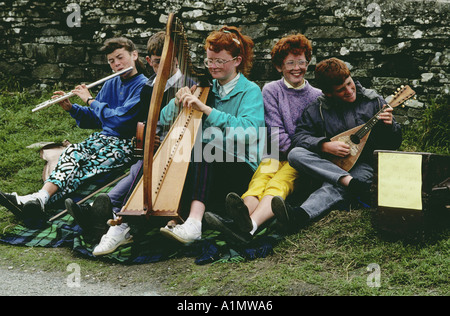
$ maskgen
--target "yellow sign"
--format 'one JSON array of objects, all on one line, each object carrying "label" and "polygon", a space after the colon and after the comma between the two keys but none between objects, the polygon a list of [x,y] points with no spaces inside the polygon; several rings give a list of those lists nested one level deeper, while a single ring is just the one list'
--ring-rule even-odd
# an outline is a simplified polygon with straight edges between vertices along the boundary
[{"label": "yellow sign", "polygon": [[378,155],[378,205],[386,207],[422,210],[422,200],[421,196],[422,188],[422,155],[418,154],[395,153],[379,152]]}]

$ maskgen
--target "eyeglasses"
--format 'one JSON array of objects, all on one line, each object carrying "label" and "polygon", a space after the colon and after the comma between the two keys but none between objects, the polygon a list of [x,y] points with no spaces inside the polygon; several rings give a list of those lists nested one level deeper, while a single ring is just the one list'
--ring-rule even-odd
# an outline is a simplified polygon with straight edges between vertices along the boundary
[{"label": "eyeglasses", "polygon": [[299,65],[301,67],[305,67],[309,64],[308,61],[304,60],[296,60],[298,61],[293,60],[289,60],[284,63],[284,64],[287,70],[291,70],[294,69],[296,65]]},{"label": "eyeglasses", "polygon": [[205,66],[209,68],[210,67],[214,64],[218,68],[223,68],[225,64],[231,61],[236,59],[237,57],[237,56],[229,60],[217,59],[211,59],[205,58],[204,63]]},{"label": "eyeglasses", "polygon": [[154,64],[160,64],[161,60],[162,59],[151,59],[151,63]]}]

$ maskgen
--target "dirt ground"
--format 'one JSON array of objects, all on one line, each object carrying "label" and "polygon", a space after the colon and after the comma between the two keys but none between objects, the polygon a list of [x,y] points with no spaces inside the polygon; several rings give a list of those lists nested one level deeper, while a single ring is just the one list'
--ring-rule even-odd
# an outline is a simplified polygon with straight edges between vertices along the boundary
[{"label": "dirt ground", "polygon": [[[43,249],[35,249],[42,256],[52,255],[57,256],[64,256],[67,260],[56,265],[53,269],[49,267],[33,267],[11,263],[0,259],[0,278],[2,282],[0,289],[0,295],[5,296],[12,295],[53,296],[186,296],[225,296],[248,295],[242,284],[246,282],[250,283],[260,279],[270,278],[271,269],[277,262],[276,256],[243,263],[222,263],[210,264],[202,266],[195,264],[194,258],[175,258],[164,261],[139,265],[126,265],[101,261],[92,261],[88,259],[74,260],[78,266],[79,277],[78,281],[74,277],[75,270],[69,269],[68,260],[75,255],[68,249]],[[316,286],[298,281],[293,281],[290,285],[289,291],[290,295],[318,295],[323,290]],[[273,289],[261,287],[252,295],[274,295]],[[78,286],[72,286],[76,281]]]}]

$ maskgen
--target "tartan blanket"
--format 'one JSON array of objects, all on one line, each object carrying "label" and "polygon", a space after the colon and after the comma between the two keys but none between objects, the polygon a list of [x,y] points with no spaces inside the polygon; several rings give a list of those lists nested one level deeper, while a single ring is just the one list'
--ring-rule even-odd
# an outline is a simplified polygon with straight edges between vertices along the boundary
[{"label": "tartan blanket", "polygon": [[[139,236],[134,236],[134,242],[120,247],[113,253],[98,258],[102,258],[125,264],[142,264],[156,262],[178,257],[195,257],[195,263],[200,265],[216,262],[234,262],[266,257],[273,252],[273,248],[283,237],[275,232],[272,224],[261,230],[250,244],[243,246],[230,245],[219,231],[207,230],[203,231],[202,239],[185,246],[161,235],[158,227],[149,230]],[[0,237],[0,241],[8,244],[32,247],[70,247],[76,252],[88,258],[96,258],[92,255],[92,251],[95,246],[88,243],[83,237],[82,230],[74,221],[70,214],[66,214],[51,222],[47,221],[31,222],[23,221],[22,225],[16,225],[13,230]],[[84,185],[71,197],[76,201],[102,187],[98,182]],[[64,210],[63,200],[52,204],[55,215]],[[97,193],[107,193],[113,187],[107,187]],[[91,202],[95,199],[95,195],[91,200],[86,201]]]}]

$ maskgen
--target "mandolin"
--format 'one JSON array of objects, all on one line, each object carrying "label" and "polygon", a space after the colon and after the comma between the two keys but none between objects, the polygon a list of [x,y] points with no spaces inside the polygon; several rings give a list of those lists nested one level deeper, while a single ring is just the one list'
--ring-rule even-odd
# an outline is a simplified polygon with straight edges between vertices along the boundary
[{"label": "mandolin", "polygon": [[[331,161],[346,171],[350,170],[354,165],[358,159],[366,143],[372,129],[380,119],[378,117],[380,113],[384,112],[385,108],[383,108],[377,113],[366,123],[353,128],[337,135],[331,138],[331,141],[339,141],[344,142],[350,146],[350,154],[344,157],[339,157],[335,156],[329,159]],[[396,93],[388,103],[388,107],[393,108],[403,103],[415,95],[415,92],[408,86],[401,86]]]},{"label": "mandolin", "polygon": [[136,136],[132,138],[133,149],[134,153],[134,157],[139,159],[143,159],[144,153],[144,145],[145,129],[146,123],[144,122],[138,122],[137,125],[136,132]]},{"label": "mandolin", "polygon": [[[132,138],[133,150],[133,154],[136,159],[143,159],[144,155],[145,136],[146,128],[146,122],[139,122],[138,121],[136,130],[136,134],[137,135]],[[161,143],[161,140],[159,135],[155,135],[154,142],[155,142],[154,147],[154,153],[157,153],[156,152],[159,147]]]}]

